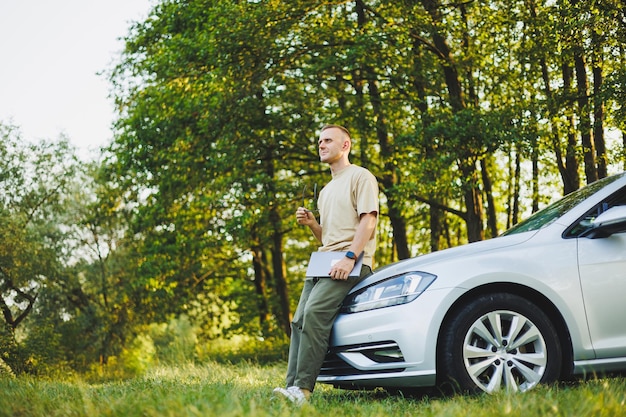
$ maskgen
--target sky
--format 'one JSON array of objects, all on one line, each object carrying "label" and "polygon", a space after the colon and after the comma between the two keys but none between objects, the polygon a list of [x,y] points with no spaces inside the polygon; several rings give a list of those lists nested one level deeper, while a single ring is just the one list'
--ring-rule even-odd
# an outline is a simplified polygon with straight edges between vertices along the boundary
[{"label": "sky", "polygon": [[23,139],[34,142],[41,140],[55,140],[64,134],[78,149],[80,155],[89,158],[96,157],[98,148],[107,144],[112,140],[111,125],[114,119],[113,101],[109,98],[110,85],[105,76],[99,74],[119,62],[119,54],[124,47],[122,39],[127,34],[132,22],[145,20],[154,2],[150,0],[0,0],[0,123],[17,126]]}]

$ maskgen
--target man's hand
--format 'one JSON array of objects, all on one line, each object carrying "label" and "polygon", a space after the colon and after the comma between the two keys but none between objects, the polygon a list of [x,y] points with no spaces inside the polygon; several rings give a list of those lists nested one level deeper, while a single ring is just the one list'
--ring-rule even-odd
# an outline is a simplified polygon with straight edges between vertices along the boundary
[{"label": "man's hand", "polygon": [[340,260],[332,266],[329,274],[331,279],[336,280],[347,280],[349,277],[349,275],[354,267],[356,262],[356,260],[345,257]]},{"label": "man's hand", "polygon": [[298,224],[303,225],[311,225],[317,222],[313,213],[309,210],[303,207],[299,207],[296,212],[296,219]]},{"label": "man's hand", "polygon": [[322,229],[315,216],[313,212],[309,210],[304,207],[299,207],[296,211],[296,219],[298,224],[308,226],[316,239],[321,243],[322,239]]}]

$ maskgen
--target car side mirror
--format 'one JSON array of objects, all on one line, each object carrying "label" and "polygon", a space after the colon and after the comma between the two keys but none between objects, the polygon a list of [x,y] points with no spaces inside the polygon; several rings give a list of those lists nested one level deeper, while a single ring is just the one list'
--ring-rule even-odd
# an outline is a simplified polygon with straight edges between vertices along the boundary
[{"label": "car side mirror", "polygon": [[581,236],[593,239],[598,238],[605,238],[617,233],[626,232],[626,206],[615,206],[605,211],[592,221],[590,229],[581,235]]}]

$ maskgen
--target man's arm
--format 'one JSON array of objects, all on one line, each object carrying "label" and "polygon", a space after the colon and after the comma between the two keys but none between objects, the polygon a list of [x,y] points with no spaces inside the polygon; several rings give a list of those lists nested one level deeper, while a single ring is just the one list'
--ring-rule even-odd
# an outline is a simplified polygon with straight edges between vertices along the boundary
[{"label": "man's arm", "polygon": [[303,207],[299,207],[296,212],[296,217],[298,224],[307,225],[310,229],[315,238],[321,243],[322,241],[322,228],[311,211]]},{"label": "man's arm", "polygon": [[[377,221],[377,212],[372,212],[370,213],[362,214],[353,240],[350,246],[349,250],[353,252],[358,256],[364,249],[367,243],[370,239],[376,227]],[[355,267],[356,260],[351,259],[344,257],[331,268],[330,275],[331,279],[343,280],[347,280],[351,271]]]}]

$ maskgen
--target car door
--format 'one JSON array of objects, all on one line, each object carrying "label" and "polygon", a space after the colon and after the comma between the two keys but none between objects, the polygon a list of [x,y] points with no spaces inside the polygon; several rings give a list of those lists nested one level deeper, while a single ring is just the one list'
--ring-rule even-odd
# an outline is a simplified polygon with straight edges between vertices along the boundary
[{"label": "car door", "polygon": [[[587,315],[590,334],[597,358],[626,357],[626,232],[620,232],[607,237],[593,239],[582,237],[578,237],[578,248],[579,270],[585,310]],[[626,194],[623,190],[612,200],[602,204],[604,210],[612,206],[626,204]]]}]

